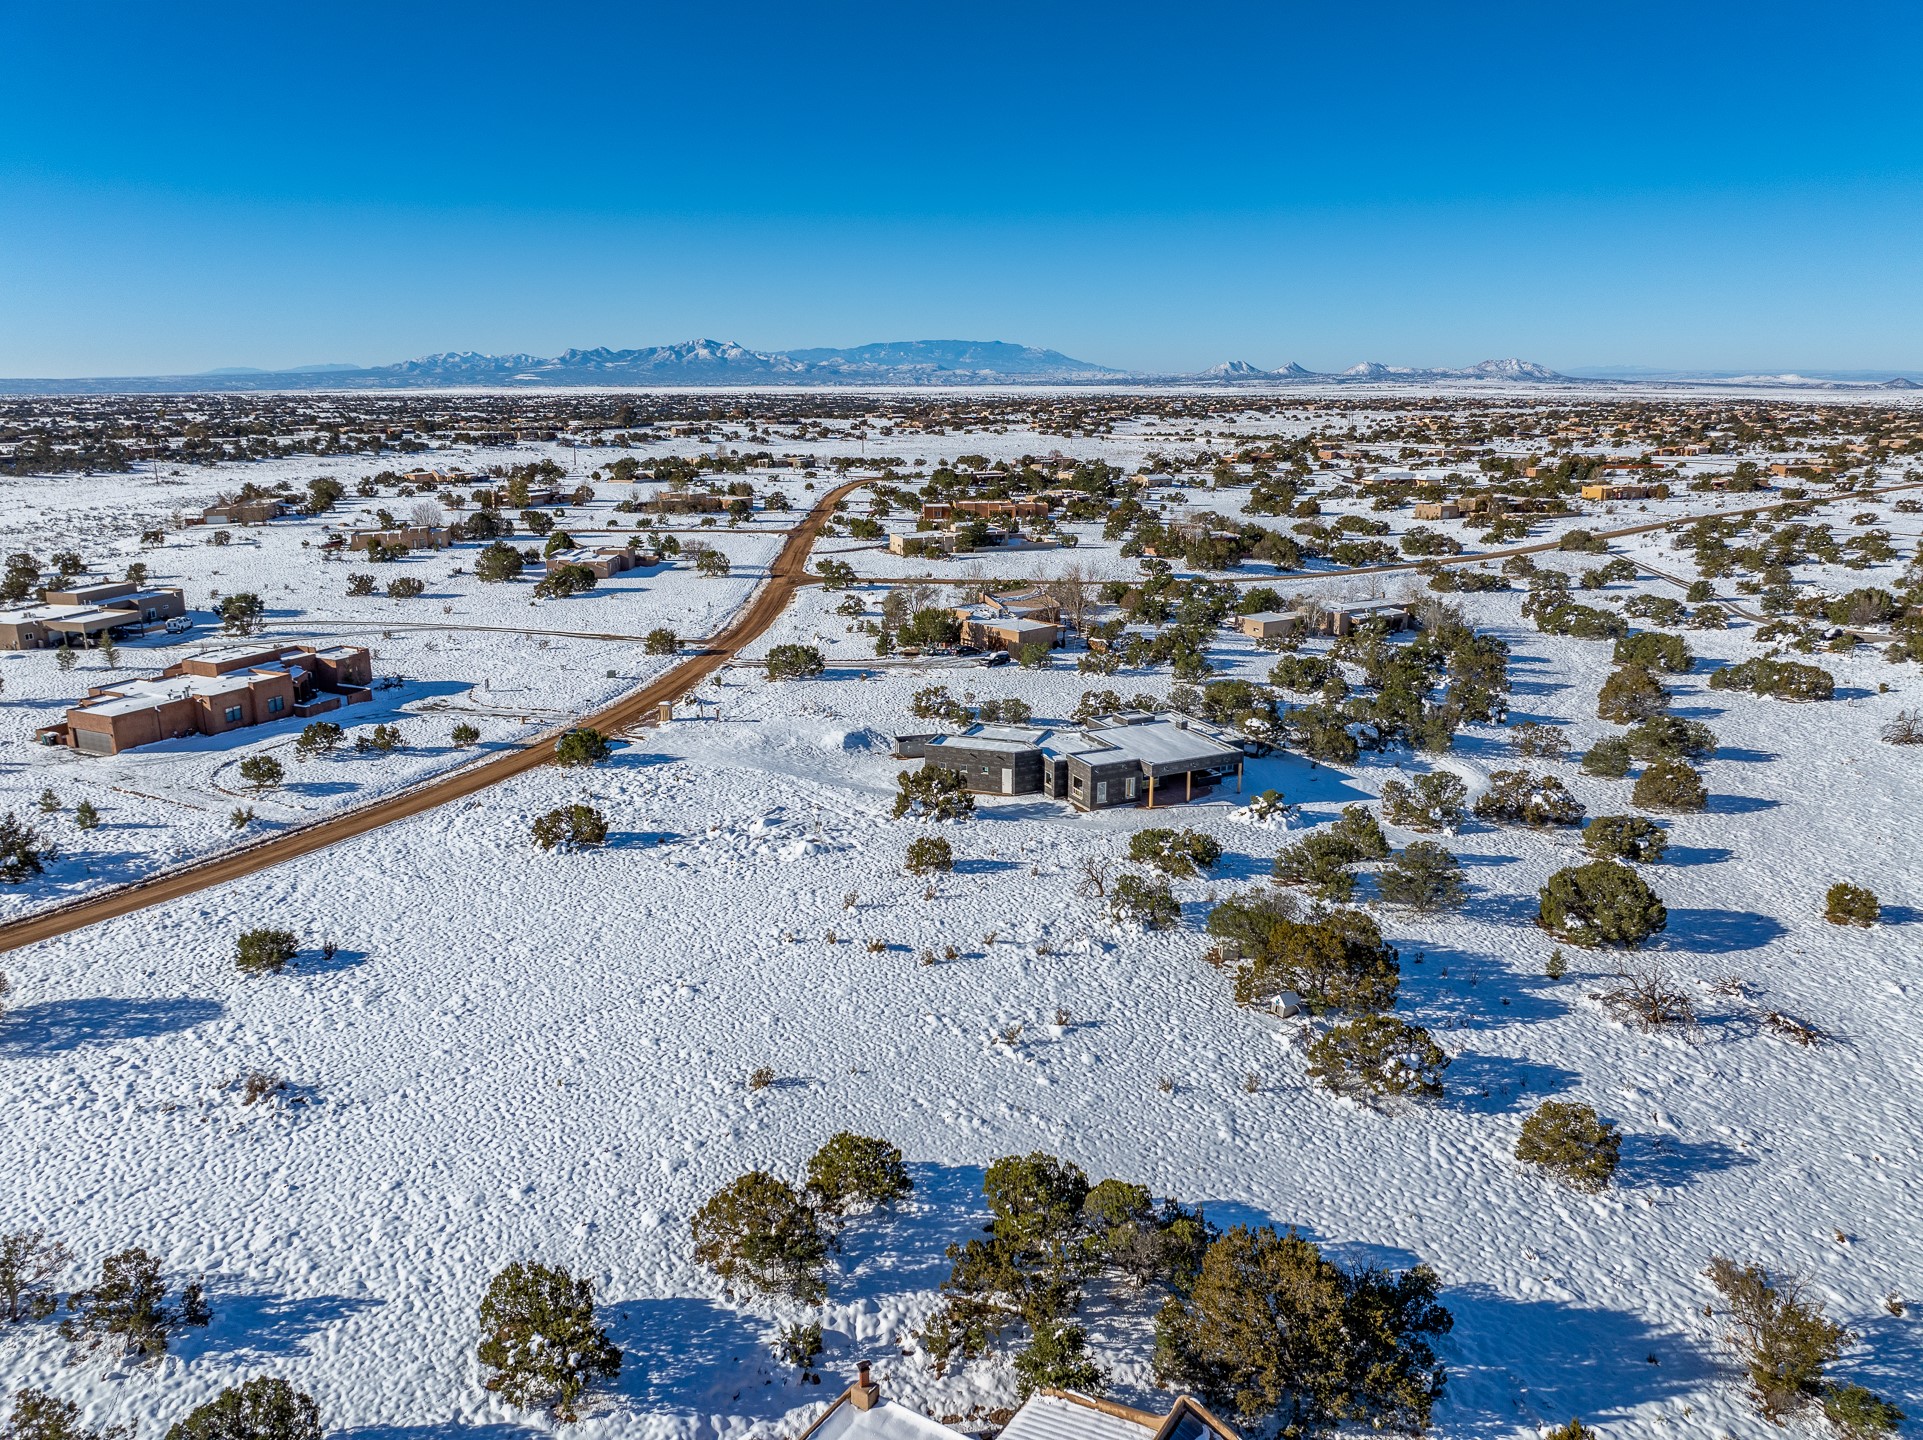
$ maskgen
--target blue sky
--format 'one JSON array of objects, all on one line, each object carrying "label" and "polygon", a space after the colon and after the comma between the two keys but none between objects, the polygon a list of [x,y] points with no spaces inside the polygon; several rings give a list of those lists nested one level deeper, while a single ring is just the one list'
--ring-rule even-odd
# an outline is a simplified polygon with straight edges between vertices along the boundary
[{"label": "blue sky", "polygon": [[568,5],[0,3],[0,375],[169,373],[240,364],[382,363],[444,348],[553,353],[570,345],[630,346],[709,336],[767,349],[934,336],[1023,340],[1115,366],[1192,370],[1228,358],[1336,369],[1361,359],[1452,365],[1513,353],[1564,368],[1607,365],[1923,369],[1923,15],[1916,6],[1657,4],[842,4]]}]

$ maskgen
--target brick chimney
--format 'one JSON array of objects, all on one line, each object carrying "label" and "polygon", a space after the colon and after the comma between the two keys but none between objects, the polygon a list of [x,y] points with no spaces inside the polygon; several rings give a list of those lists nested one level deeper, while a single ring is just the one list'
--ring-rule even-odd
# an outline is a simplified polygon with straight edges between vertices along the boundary
[{"label": "brick chimney", "polygon": [[858,1410],[870,1410],[880,1402],[880,1386],[870,1380],[870,1362],[863,1361],[858,1365],[858,1381],[850,1388],[849,1395],[853,1406]]}]

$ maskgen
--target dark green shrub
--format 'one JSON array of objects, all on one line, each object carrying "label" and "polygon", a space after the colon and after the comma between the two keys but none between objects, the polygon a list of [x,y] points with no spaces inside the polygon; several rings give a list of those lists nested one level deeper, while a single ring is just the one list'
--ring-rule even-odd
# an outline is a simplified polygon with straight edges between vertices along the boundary
[{"label": "dark green shrub", "polygon": [[1434,842],[1414,842],[1377,873],[1377,887],[1384,901],[1425,913],[1460,908],[1466,900],[1467,890],[1463,868],[1455,856]]},{"label": "dark green shrub", "polygon": [[1099,1397],[1106,1385],[1107,1373],[1088,1356],[1086,1345],[1086,1333],[1082,1326],[1066,1321],[1045,1321],[1034,1329],[1029,1345],[1014,1357],[1013,1366],[1016,1373],[1018,1397],[1025,1399],[1039,1389],[1064,1389]]},{"label": "dark green shrub", "polygon": [[265,793],[282,783],[285,777],[284,767],[278,759],[268,755],[253,755],[242,760],[237,767],[239,775],[258,793]]},{"label": "dark green shrub", "polygon": [[823,1213],[841,1216],[857,1209],[889,1205],[911,1194],[913,1186],[898,1148],[885,1141],[842,1130],[823,1144],[808,1163],[808,1193]]},{"label": "dark green shrub", "polygon": [[[474,572],[478,580],[488,583],[502,583],[518,578],[525,563],[519,551],[503,541],[496,540],[482,549],[474,562]],[[470,533],[481,516],[477,515],[468,522]]]},{"label": "dark green shrub", "polygon": [[237,942],[236,965],[244,974],[255,975],[278,972],[294,959],[299,949],[298,940],[294,933],[285,929],[259,928],[241,934]]},{"label": "dark green shrub", "polygon": [[1272,876],[1280,884],[1309,888],[1318,899],[1336,903],[1346,902],[1353,895],[1354,877],[1349,868],[1355,859],[1352,847],[1342,836],[1331,832],[1313,833],[1280,851],[1272,865]]},{"label": "dark green shrub", "polygon": [[1345,805],[1338,820],[1328,832],[1347,846],[1353,860],[1361,861],[1385,859],[1390,853],[1390,846],[1377,821],[1364,804]]},{"label": "dark green shrub", "polygon": [[1563,533],[1558,542],[1558,550],[1565,552],[1590,553],[1607,553],[1608,542],[1585,528],[1576,528]]},{"label": "dark green shrub", "polygon": [[1668,759],[1697,759],[1713,754],[1719,743],[1718,737],[1708,726],[1698,722],[1665,715],[1647,719],[1634,726],[1624,738],[1630,756],[1645,761]]},{"label": "dark green shrub", "polygon": [[1524,1122],[1515,1150],[1517,1160],[1551,1173],[1576,1188],[1593,1192],[1605,1189],[1618,1164],[1621,1138],[1613,1122],[1600,1119],[1595,1110],[1587,1105],[1549,1100],[1542,1103]]},{"label": "dark green shrub", "polygon": [[820,676],[825,671],[825,659],[817,647],[797,644],[784,644],[773,647],[767,655],[764,665],[767,680],[774,681],[808,679]]},{"label": "dark green shrub", "polygon": [[534,594],[540,598],[564,598],[593,591],[597,577],[587,565],[568,563],[558,566],[543,577],[534,588]]},{"label": "dark green shrub", "polygon": [[386,593],[389,598],[417,598],[425,592],[425,583],[417,577],[396,577],[387,584]]},{"label": "dark green shrub", "polygon": [[992,1216],[986,1237],[947,1247],[952,1271],[942,1287],[944,1299],[922,1333],[939,1378],[953,1362],[976,1359],[993,1348],[1006,1327],[1019,1320],[1034,1335],[1073,1316],[1082,1301],[1083,1285],[1101,1266],[1100,1249],[1091,1245],[1081,1212],[1091,1190],[1085,1174],[1076,1166],[1043,1152],[998,1158],[984,1173],[983,1192]]},{"label": "dark green shrub", "polygon": [[84,1425],[82,1409],[76,1403],[59,1399],[47,1393],[29,1388],[23,1388],[14,1393],[14,1407],[6,1429],[0,1432],[0,1440],[134,1440],[134,1427],[131,1423],[94,1428]]},{"label": "dark green shrub", "polygon": [[319,1408],[311,1396],[295,1390],[284,1380],[262,1376],[225,1389],[214,1399],[197,1407],[167,1431],[166,1440],[321,1440],[322,1431]]},{"label": "dark green shrub", "polygon": [[608,832],[606,817],[594,807],[578,803],[546,812],[532,822],[531,833],[534,843],[544,850],[570,851],[605,844]]},{"label": "dark green shrub", "polygon": [[597,765],[611,754],[611,746],[607,737],[593,727],[583,726],[568,730],[557,741],[555,747],[555,763],[565,767],[581,767]]},{"label": "dark green shrub", "polygon": [[596,1325],[592,1281],[575,1278],[565,1269],[518,1261],[495,1275],[478,1309],[482,1336],[478,1349],[478,1361],[492,1371],[484,1386],[517,1408],[532,1409],[551,1405],[556,1419],[566,1423],[578,1418],[576,1404],[592,1382],[617,1378],[623,1357],[603,1328]]},{"label": "dark green shrub", "polygon": [[1178,1291],[1186,1290],[1196,1275],[1204,1252],[1217,1233],[1198,1210],[1190,1210],[1169,1199],[1158,1208],[1146,1187],[1110,1178],[1092,1187],[1082,1207],[1082,1220],[1104,1265],[1121,1273],[1138,1290],[1156,1281]]},{"label": "dark green shrub", "polygon": [[1658,669],[1677,674],[1688,673],[1693,666],[1695,659],[1683,636],[1655,631],[1646,631],[1619,639],[1615,645],[1613,659],[1617,665],[1631,665],[1651,670]]},{"label": "dark green shrub", "polygon": [[1437,1098],[1444,1092],[1440,1077],[1451,1061],[1425,1028],[1386,1014],[1364,1014],[1335,1025],[1312,1042],[1308,1050],[1307,1075],[1333,1092],[1344,1095]]},{"label": "dark green shrub", "polygon": [[1661,760],[1650,764],[1637,779],[1632,790],[1632,800],[1638,805],[1651,809],[1684,812],[1702,811],[1707,805],[1707,790],[1700,773],[1682,760]]},{"label": "dark green shrub", "polygon": [[892,813],[898,819],[914,814],[936,821],[958,820],[974,813],[974,800],[967,788],[965,779],[957,772],[939,767],[927,766],[920,770],[900,772],[896,780],[898,791]]},{"label": "dark green shrub", "polygon": [[1492,822],[1536,826],[1575,825],[1581,822],[1585,810],[1558,778],[1549,775],[1533,776],[1526,771],[1499,770],[1491,773],[1489,788],[1475,801],[1474,812],[1477,818]]},{"label": "dark green shrub", "polygon": [[1855,1384],[1832,1384],[1824,1388],[1822,1403],[1825,1416],[1843,1440],[1880,1440],[1897,1432],[1906,1417],[1900,1408],[1863,1387]]},{"label": "dark green shrub", "polygon": [[1215,865],[1222,856],[1221,846],[1209,836],[1192,829],[1149,828],[1135,832],[1130,839],[1127,856],[1130,861],[1149,865],[1171,876],[1189,878]]},{"label": "dark green shrub", "polygon": [[788,1184],[760,1170],[739,1177],[704,1203],[690,1221],[697,1259],[731,1287],[753,1295],[784,1296],[805,1304],[819,1304],[827,1295],[825,1272],[828,1244],[815,1213]]},{"label": "dark green shrub", "polygon": [[1777,1424],[1821,1394],[1826,1366],[1836,1360],[1855,1337],[1844,1327],[1828,1319],[1818,1301],[1807,1297],[1803,1283],[1795,1277],[1773,1277],[1756,1265],[1740,1266],[1718,1255],[1711,1259],[1705,1275],[1724,1300],[1725,1340],[1741,1359],[1754,1403],[1764,1416]]},{"label": "dark green shrub", "polygon": [[1620,737],[1610,737],[1598,741],[1584,754],[1581,767],[1586,774],[1603,778],[1622,778],[1628,773],[1631,757],[1628,740]]},{"label": "dark green shrub", "polygon": [[333,722],[313,721],[303,728],[295,742],[297,759],[306,760],[318,755],[330,755],[342,743],[344,732],[341,726]]},{"label": "dark green shrub", "polygon": [[952,871],[954,866],[952,847],[946,839],[936,836],[921,836],[910,842],[905,855],[905,868],[908,873],[919,876]]},{"label": "dark green shrub", "polygon": [[1599,693],[1597,713],[1600,718],[1621,724],[1629,724],[1661,713],[1668,704],[1669,694],[1650,672],[1638,666],[1622,666],[1606,679]]},{"label": "dark green shrub", "polygon": [[1180,905],[1173,896],[1166,879],[1148,879],[1125,873],[1110,887],[1108,898],[1111,917],[1119,924],[1135,923],[1149,930],[1165,929],[1180,919]]},{"label": "dark green shrub", "polygon": [[1668,843],[1667,832],[1655,822],[1645,817],[1630,815],[1597,816],[1585,827],[1582,837],[1585,848],[1594,856],[1604,859],[1622,859],[1640,863],[1654,863],[1661,860]]},{"label": "dark green shrub", "polygon": [[1656,894],[1630,867],[1612,861],[1600,860],[1558,870],[1540,890],[1538,924],[1558,937],[1586,947],[1615,946],[1634,948],[1667,927],[1667,911]]},{"label": "dark green shrub", "polygon": [[1314,1243],[1297,1235],[1237,1226],[1210,1245],[1192,1292],[1169,1299],[1157,1317],[1154,1368],[1158,1384],[1188,1391],[1247,1426],[1275,1424],[1284,1436],[1309,1436],[1347,1425],[1399,1433],[1424,1433],[1446,1377],[1429,1342],[1452,1329],[1452,1317],[1436,1300],[1441,1280],[1425,1265],[1398,1274],[1376,1269],[1347,1272],[1326,1259]]},{"label": "dark green shrub", "polygon": [[1543,1440],[1601,1440],[1600,1433],[1583,1424],[1579,1419],[1573,1418],[1565,1424],[1557,1427],[1544,1435]]},{"label": "dark green shrub", "polygon": [[1774,660],[1758,657],[1715,671],[1709,679],[1710,688],[1739,690],[1788,701],[1811,701],[1832,699],[1835,686],[1834,677],[1819,667],[1795,662]]},{"label": "dark green shrub", "polygon": [[1361,910],[1337,909],[1305,922],[1278,918],[1261,935],[1246,935],[1235,943],[1243,959],[1234,978],[1234,997],[1240,1005],[1271,1005],[1286,991],[1295,992],[1313,1011],[1384,1012],[1393,1006],[1399,982],[1399,955],[1385,943],[1374,920]]},{"label": "dark green shrub", "polygon": [[1872,891],[1847,882],[1838,882],[1830,887],[1826,894],[1824,917],[1831,924],[1867,927],[1876,924],[1880,918],[1880,902]]},{"label": "dark green shrub", "polygon": [[681,643],[675,632],[663,626],[649,631],[644,640],[644,653],[655,656],[677,654]]},{"label": "dark green shrub", "polygon": [[1568,738],[1560,727],[1532,722],[1522,722],[1510,727],[1509,738],[1517,753],[1525,758],[1542,758],[1554,761],[1562,761],[1569,748]]},{"label": "dark green shrub", "polygon": [[206,1327],[211,1317],[199,1282],[185,1284],[176,1303],[168,1303],[168,1289],[158,1259],[136,1246],[103,1260],[100,1279],[94,1287],[68,1295],[69,1316],[59,1324],[62,1337],[89,1350],[104,1344],[117,1346],[122,1354],[146,1358],[156,1357],[166,1352],[170,1334],[183,1327]]},{"label": "dark green shrub", "polygon": [[450,741],[457,748],[467,748],[478,742],[480,735],[478,728],[467,722],[460,722],[450,731]]},{"label": "dark green shrub", "polygon": [[1382,814],[1390,823],[1414,830],[1455,832],[1466,818],[1466,785],[1460,778],[1446,771],[1436,771],[1416,776],[1409,782],[1392,780],[1385,783],[1381,792]]},{"label": "dark green shrub", "polygon": [[89,800],[83,800],[77,804],[74,814],[74,824],[79,830],[88,831],[97,828],[100,823],[100,818],[97,810]]}]

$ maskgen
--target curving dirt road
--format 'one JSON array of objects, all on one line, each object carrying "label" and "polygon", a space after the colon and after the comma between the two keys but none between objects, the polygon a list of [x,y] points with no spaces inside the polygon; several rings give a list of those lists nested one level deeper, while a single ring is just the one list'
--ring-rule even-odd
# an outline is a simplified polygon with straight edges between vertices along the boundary
[{"label": "curving dirt road", "polygon": [[[0,926],[0,953],[52,938],[265,870],[486,789],[551,761],[556,731],[549,730],[516,748],[492,755],[442,777],[373,802],[158,876],[59,905]],[[649,684],[574,722],[613,734],[653,714],[661,702],[682,697],[770,627],[801,585],[814,583],[806,568],[811,547],[838,500],[872,480],[864,477],[826,492],[788,538],[771,566],[769,576],[742,611],[698,653]]]}]

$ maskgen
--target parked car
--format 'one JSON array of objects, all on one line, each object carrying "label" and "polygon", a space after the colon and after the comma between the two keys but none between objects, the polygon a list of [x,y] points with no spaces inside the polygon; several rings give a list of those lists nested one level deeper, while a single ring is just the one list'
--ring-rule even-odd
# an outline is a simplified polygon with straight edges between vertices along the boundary
[{"label": "parked car", "polygon": [[1011,660],[1009,652],[1005,650],[996,650],[985,655],[980,662],[983,667],[995,667],[1009,664]]},{"label": "parked car", "polygon": [[184,615],[169,618],[165,623],[165,630],[169,633],[183,633],[193,628],[195,622],[191,617]]}]

